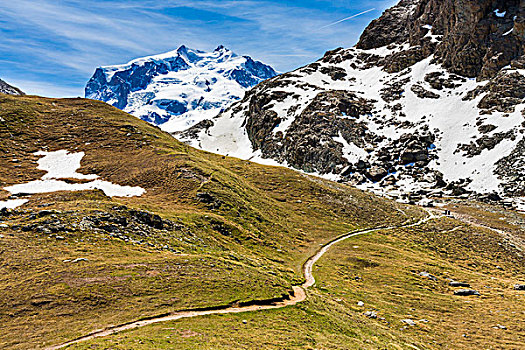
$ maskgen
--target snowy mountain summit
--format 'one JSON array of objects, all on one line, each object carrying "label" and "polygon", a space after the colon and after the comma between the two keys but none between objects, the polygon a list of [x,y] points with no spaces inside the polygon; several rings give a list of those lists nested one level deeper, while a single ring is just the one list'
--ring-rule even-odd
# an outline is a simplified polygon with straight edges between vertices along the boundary
[{"label": "snowy mountain summit", "polygon": [[331,50],[318,61],[296,70],[265,81],[249,91],[244,98],[213,119],[203,121],[178,137],[195,146],[206,150],[261,162],[272,162],[397,197],[416,201],[427,196],[460,196],[481,195],[488,198],[525,197],[525,9],[523,1],[461,0],[403,0],[367,26],[356,47]]},{"label": "snowy mountain summit", "polygon": [[273,68],[247,56],[239,56],[223,46],[219,46],[212,52],[205,52],[181,46],[177,50],[158,55],[136,59],[127,64],[97,68],[85,89],[85,96],[92,99],[101,100],[151,123],[162,126],[164,130],[171,132],[184,130],[204,119],[213,117],[230,104],[243,98],[246,90],[269,78],[278,75]]}]

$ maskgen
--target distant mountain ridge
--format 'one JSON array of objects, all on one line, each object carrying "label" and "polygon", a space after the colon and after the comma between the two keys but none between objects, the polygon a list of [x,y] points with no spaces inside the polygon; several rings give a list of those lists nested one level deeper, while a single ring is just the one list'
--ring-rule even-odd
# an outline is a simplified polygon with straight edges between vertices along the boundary
[{"label": "distant mountain ridge", "polygon": [[13,86],[0,79],[0,93],[12,95],[26,95],[21,90],[16,87]]},{"label": "distant mountain ridge", "polygon": [[212,52],[206,52],[189,48],[183,45],[177,49],[163,54],[136,59],[127,64],[97,68],[85,89],[85,97],[103,101],[156,125],[162,125],[166,131],[181,131],[208,117],[212,117],[233,102],[241,99],[247,89],[278,74],[273,68],[247,56],[240,56],[221,45]]}]

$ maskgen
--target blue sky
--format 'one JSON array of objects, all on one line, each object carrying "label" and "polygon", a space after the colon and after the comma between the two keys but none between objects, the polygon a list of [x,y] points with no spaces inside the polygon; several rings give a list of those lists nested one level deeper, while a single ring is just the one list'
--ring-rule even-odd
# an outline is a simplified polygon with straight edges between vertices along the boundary
[{"label": "blue sky", "polygon": [[[396,0],[302,0],[296,1],[282,0],[104,0],[13,0],[0,2],[0,77],[29,93],[55,97],[82,96],[85,84],[97,66],[125,63],[138,57],[170,51],[183,44],[195,49],[212,50],[221,44],[241,55],[248,55],[271,65],[278,71],[288,71],[318,59],[326,51],[340,46],[347,47],[354,45],[363,29],[373,19],[379,17],[382,11],[394,4]],[[368,10],[368,12],[340,23],[335,22]]]}]

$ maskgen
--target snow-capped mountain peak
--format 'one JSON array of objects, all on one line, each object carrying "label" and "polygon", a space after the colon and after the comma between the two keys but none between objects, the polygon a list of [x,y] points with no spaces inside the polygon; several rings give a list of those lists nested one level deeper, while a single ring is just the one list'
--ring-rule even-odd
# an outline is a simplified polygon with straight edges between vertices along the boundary
[{"label": "snow-capped mountain peak", "polygon": [[221,45],[211,52],[192,49],[182,44],[178,49],[161,54],[135,59],[126,64],[101,67],[96,70],[86,87],[86,97],[103,101],[152,123],[162,125],[163,129],[172,132],[184,130],[204,119],[212,117],[235,101],[242,99],[246,90],[277,74],[274,69],[248,56],[239,56],[227,48]]}]

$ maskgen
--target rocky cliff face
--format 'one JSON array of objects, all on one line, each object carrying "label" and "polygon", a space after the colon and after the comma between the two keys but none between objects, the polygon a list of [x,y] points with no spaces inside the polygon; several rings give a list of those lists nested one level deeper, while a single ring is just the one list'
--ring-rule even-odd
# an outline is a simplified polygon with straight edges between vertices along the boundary
[{"label": "rocky cliff face", "polygon": [[97,68],[93,76],[88,83],[85,90],[86,97],[103,101],[152,123],[158,125],[169,131],[184,130],[208,116],[213,116],[233,102],[242,98],[245,90],[277,74],[272,68],[247,56],[241,57],[222,46],[209,53],[181,46],[179,49],[165,54],[137,59],[125,65],[113,66]]},{"label": "rocky cliff face", "polygon": [[[485,79],[494,77],[500,69],[508,65],[514,60],[519,59],[524,53],[524,0],[507,0],[503,1],[489,0],[403,0],[395,8],[389,10],[379,19],[371,23],[362,36],[356,47],[363,49],[373,49],[392,44],[410,43],[412,49],[417,51],[422,58],[434,54],[434,59],[453,72],[464,76]],[[398,53],[399,56],[410,53]]]},{"label": "rocky cliff face", "polygon": [[24,93],[19,89],[10,85],[4,81],[0,79],[0,93],[4,94],[15,95],[24,95]]},{"label": "rocky cliff face", "polygon": [[266,81],[248,92],[245,98],[215,118],[205,121],[179,137],[196,146],[212,151],[264,162],[277,163],[399,197],[408,194],[413,197],[429,194],[442,195],[461,195],[497,192],[502,195],[525,196],[525,184],[520,178],[523,167],[518,159],[525,159],[523,144],[525,106],[524,1],[452,0],[404,0],[370,24],[354,48],[330,50],[321,60],[297,70]]}]

